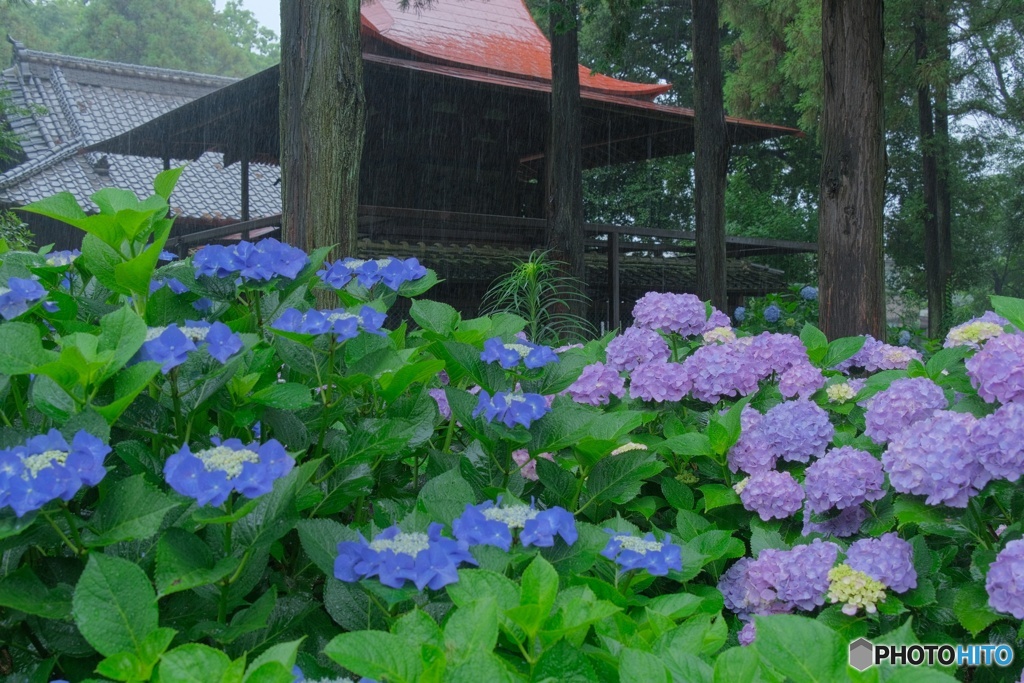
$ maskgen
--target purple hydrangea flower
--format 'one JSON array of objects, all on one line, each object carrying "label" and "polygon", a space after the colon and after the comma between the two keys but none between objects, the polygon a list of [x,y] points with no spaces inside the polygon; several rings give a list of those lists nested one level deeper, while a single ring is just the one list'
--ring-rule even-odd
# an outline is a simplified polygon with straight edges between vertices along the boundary
[{"label": "purple hydrangea flower", "polygon": [[478,565],[476,561],[469,552],[467,543],[441,536],[442,524],[432,523],[426,533],[404,533],[396,526],[389,527],[369,542],[361,535],[359,542],[345,541],[338,544],[338,556],[335,561],[335,577],[342,581],[353,582],[376,576],[384,586],[400,589],[409,580],[421,591],[426,587],[436,590],[459,580],[457,570],[460,564]]},{"label": "purple hydrangea flower", "polygon": [[814,533],[841,538],[851,536],[859,532],[861,527],[868,516],[867,511],[861,506],[843,508],[838,514],[819,522],[812,521],[810,508],[805,506],[804,523],[801,535],[806,536]]},{"label": "purple hydrangea flower", "polygon": [[516,343],[506,344],[497,336],[484,342],[484,350],[479,357],[486,362],[498,362],[503,369],[510,370],[517,368],[521,362],[529,369],[536,369],[559,360],[557,356],[550,347],[530,343],[526,341],[520,341]]},{"label": "purple hydrangea flower", "polygon": [[890,441],[912,424],[928,417],[935,411],[947,408],[948,402],[942,388],[926,377],[896,379],[888,388],[872,397],[868,403],[865,415],[865,432],[875,443],[882,444]]},{"label": "purple hydrangea flower", "polygon": [[806,286],[801,289],[799,293],[802,299],[809,301],[813,301],[817,300],[818,296],[818,288],[811,286]]},{"label": "purple hydrangea flower", "polygon": [[804,484],[809,508],[814,512],[823,513],[833,508],[840,510],[882,498],[886,493],[882,490],[884,475],[881,461],[864,451],[848,445],[831,451],[806,468]]},{"label": "purple hydrangea flower", "polygon": [[796,335],[765,332],[755,337],[740,340],[740,345],[746,345],[747,362],[758,370],[759,379],[768,378],[772,373],[781,374],[796,365],[809,363],[806,348],[800,339]]},{"label": "purple hydrangea flower", "polygon": [[981,398],[990,403],[997,401],[1004,403],[1016,401],[1024,401],[1024,334],[1003,334],[988,341],[983,348],[965,362],[967,373]]},{"label": "purple hydrangea flower", "polygon": [[0,316],[7,320],[11,320],[21,315],[46,296],[46,291],[38,282],[33,279],[14,277],[10,277],[6,286],[0,286]]},{"label": "purple hydrangea flower", "polygon": [[510,428],[517,424],[529,428],[533,421],[542,417],[551,410],[545,397],[539,394],[516,392],[496,392],[493,397],[486,391],[481,391],[479,397],[478,404],[471,415],[475,418],[482,414],[487,422],[493,422],[496,418]]},{"label": "purple hydrangea flower", "polygon": [[387,315],[379,312],[369,306],[363,305],[358,314],[351,313],[343,309],[321,310],[310,310],[304,313],[289,307],[271,325],[271,329],[287,332],[315,335],[333,333],[338,344],[358,336],[360,330],[379,335],[385,334],[381,327]]},{"label": "purple hydrangea flower", "polygon": [[977,457],[993,478],[1004,479],[1013,482],[1017,481],[1024,472],[1024,403],[1016,402],[1002,406],[992,414],[978,421],[972,431],[972,441],[977,445]]},{"label": "purple hydrangea flower", "polygon": [[151,281],[149,291],[153,293],[166,286],[175,294],[182,294],[188,291],[188,287],[174,277],[170,278],[157,278]]},{"label": "purple hydrangea flower", "polygon": [[966,507],[969,497],[977,493],[992,477],[977,457],[971,434],[977,420],[969,414],[937,410],[932,417],[914,423],[891,441],[882,458],[883,466],[889,477],[892,488],[900,492],[927,496],[925,502],[930,505],[944,504],[953,507]]},{"label": "purple hydrangea flower", "polygon": [[731,321],[728,315],[717,309],[712,306],[710,314],[704,326],[701,331],[702,334],[720,328],[731,329]]},{"label": "purple hydrangea flower", "polygon": [[990,565],[986,578],[986,588],[989,598],[989,604],[995,611],[1012,614],[1016,619],[1024,619],[1024,540],[1015,540],[1007,543],[1004,549],[999,552],[994,562]]},{"label": "purple hydrangea flower", "polygon": [[891,369],[907,369],[911,360],[923,361],[920,352],[907,347],[890,345],[875,339],[870,335],[865,335],[865,343],[859,352],[849,359],[835,366],[837,370],[845,372],[854,367],[860,367],[869,372]]},{"label": "purple hydrangea flower", "polygon": [[490,545],[508,552],[511,547],[515,531],[519,529],[519,537],[523,546],[550,547],[554,545],[554,538],[559,535],[568,546],[574,544],[578,537],[574,517],[561,507],[554,507],[544,510],[537,510],[532,504],[503,505],[500,499],[496,502],[488,501],[475,506],[467,504],[463,514],[452,522],[452,530],[457,539],[466,543],[471,547],[478,545]]},{"label": "purple hydrangea flower", "polygon": [[913,547],[895,533],[887,533],[877,538],[864,538],[853,543],[847,551],[846,564],[855,570],[863,572],[898,594],[917,587],[917,576],[913,561]]},{"label": "purple hydrangea flower", "polygon": [[754,621],[751,620],[746,622],[742,629],[737,634],[738,641],[741,646],[749,646],[756,640],[756,626]]},{"label": "purple hydrangea flower", "polygon": [[111,449],[98,438],[83,430],[75,433],[70,446],[58,430],[52,429],[46,434],[29,438],[25,443],[0,451],[0,508],[10,506],[18,517],[41,508],[52,500],[69,500],[84,486],[96,486],[107,473],[102,462]]},{"label": "purple hydrangea flower", "polygon": [[728,343],[706,345],[697,349],[683,360],[683,371],[692,383],[691,393],[696,398],[705,402],[714,404],[726,397],[737,397],[749,395],[758,389],[758,382],[761,377],[756,367],[749,362],[749,345],[741,339]]},{"label": "purple hydrangea flower", "polygon": [[648,292],[636,302],[633,312],[636,327],[659,331],[674,332],[684,337],[699,334],[704,330],[708,317],[706,306],[698,297],[692,294],[683,294]]},{"label": "purple hydrangea flower", "polygon": [[758,428],[767,446],[775,456],[788,461],[807,462],[811,456],[818,457],[823,455],[834,434],[834,428],[829,420],[828,413],[816,404],[806,399],[799,399],[781,403],[768,410]]},{"label": "purple hydrangea flower", "polygon": [[727,454],[727,458],[730,469],[734,472],[741,471],[751,474],[771,470],[775,467],[777,456],[768,445],[759,429],[759,425],[763,419],[763,415],[748,405],[743,408],[741,415],[741,432],[740,437]]},{"label": "purple hydrangea flower", "polygon": [[812,610],[823,604],[829,586],[828,573],[835,563],[839,549],[835,544],[817,539],[812,544],[795,547],[791,550],[764,549],[756,560],[744,558],[735,563],[720,579],[718,587],[724,598],[725,606],[743,618],[756,614],[767,614],[789,612],[796,608]]},{"label": "purple hydrangea flower", "polygon": [[825,378],[821,370],[815,367],[808,362],[804,361],[793,364],[780,375],[778,384],[780,392],[785,398],[791,398],[795,396],[806,398],[813,394],[825,384]]},{"label": "purple hydrangea flower", "polygon": [[517,449],[512,451],[511,456],[513,460],[519,468],[519,473],[524,479],[532,481],[538,481],[539,479],[537,472],[537,463],[539,459],[544,459],[549,461],[553,461],[553,457],[551,453],[543,452],[537,454],[536,457],[531,457],[527,449]]},{"label": "purple hydrangea flower", "polygon": [[630,397],[657,402],[677,402],[687,395],[691,387],[691,383],[686,373],[685,365],[661,361],[653,361],[637,366],[630,375]]},{"label": "purple hydrangea flower", "polygon": [[604,557],[614,561],[625,571],[643,569],[653,576],[666,576],[670,570],[682,571],[681,548],[677,545],[672,543],[667,535],[663,541],[657,541],[652,533],[648,533],[642,538],[629,534],[621,533],[611,529],[604,529],[611,536],[607,544],[600,554]]},{"label": "purple hydrangea flower", "polygon": [[774,518],[784,519],[796,513],[802,507],[804,496],[803,489],[790,473],[770,470],[755,473],[751,475],[740,493],[740,498],[745,509],[756,512],[764,522]]},{"label": "purple hydrangea flower", "polygon": [[1007,320],[991,311],[987,311],[981,317],[975,318],[950,329],[943,344],[946,349],[957,346],[967,346],[976,350],[981,348],[985,341],[1004,334],[1004,328],[1010,324]]},{"label": "purple hydrangea flower", "polygon": [[216,507],[222,505],[233,490],[248,498],[254,498],[272,491],[274,481],[290,472],[295,462],[278,441],[271,439],[262,445],[255,443],[245,445],[238,439],[229,439],[222,442],[217,438],[212,438],[213,447],[193,453],[185,443],[178,452],[170,456],[163,467],[166,482],[181,495],[195,499],[200,506],[211,505]]},{"label": "purple hydrangea flower", "polygon": [[433,388],[428,390],[428,394],[433,398],[437,404],[438,410],[441,416],[446,420],[451,419],[452,413],[445,391],[441,388]]},{"label": "purple hydrangea flower", "polygon": [[780,319],[781,313],[780,307],[775,304],[771,304],[763,310],[763,316],[764,320],[769,323],[776,323]]},{"label": "purple hydrangea flower", "polygon": [[607,365],[617,371],[632,370],[641,364],[655,360],[667,361],[670,357],[670,349],[664,339],[656,331],[635,327],[629,327],[620,335],[610,341],[606,349]]},{"label": "purple hydrangea flower", "polygon": [[625,380],[615,369],[600,362],[597,362],[584,367],[579,377],[568,387],[567,392],[577,403],[582,403],[596,406],[609,403],[611,395],[621,398],[625,395]]},{"label": "purple hydrangea flower", "polygon": [[235,276],[243,280],[268,281],[276,277],[295,279],[301,271],[309,262],[308,256],[302,250],[280,242],[273,238],[265,238],[256,243],[241,241],[231,246],[217,245],[209,245],[197,252],[192,259],[197,278],[204,275],[221,278]]}]

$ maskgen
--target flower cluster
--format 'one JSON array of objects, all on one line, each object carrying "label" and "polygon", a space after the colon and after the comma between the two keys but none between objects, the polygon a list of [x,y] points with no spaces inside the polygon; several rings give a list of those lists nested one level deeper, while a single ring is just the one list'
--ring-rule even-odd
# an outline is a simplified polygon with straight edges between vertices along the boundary
[{"label": "flower cluster", "polygon": [[734,342],[737,339],[736,334],[730,326],[715,327],[702,333],[702,339],[705,344]]},{"label": "flower cluster", "polygon": [[18,517],[41,508],[54,499],[69,500],[84,486],[96,486],[106,473],[102,462],[111,449],[98,438],[83,430],[76,433],[69,444],[57,429],[52,429],[46,434],[30,438],[23,444],[0,450],[0,508],[10,506]]},{"label": "flower cluster", "polygon": [[1024,619],[1024,540],[1009,541],[1003,550],[998,553],[994,562],[990,565],[986,578],[986,588],[989,598],[989,604],[995,611],[1012,614],[1016,619]]},{"label": "flower cluster", "polygon": [[492,363],[497,361],[503,369],[510,370],[515,369],[522,363],[529,369],[537,369],[559,360],[557,356],[551,347],[533,344],[525,341],[519,341],[509,344],[504,343],[498,336],[485,341],[484,350],[480,356],[481,360]]},{"label": "flower cluster", "polygon": [[852,506],[843,509],[836,514],[822,521],[816,522],[812,520],[812,511],[808,505],[804,511],[804,522],[801,534],[807,536],[814,533],[841,538],[851,536],[858,532],[869,514],[862,506]]},{"label": "flower cluster", "polygon": [[309,262],[308,256],[302,250],[280,242],[273,238],[265,238],[256,243],[241,241],[231,246],[217,245],[209,245],[198,251],[191,259],[197,278],[204,275],[221,278],[236,276],[239,281],[268,281],[276,277],[295,279],[302,270]]},{"label": "flower cluster", "polygon": [[818,299],[818,289],[815,287],[809,285],[802,288],[799,293],[800,297],[805,300],[810,301],[814,301]]},{"label": "flower cluster", "polygon": [[992,414],[978,421],[972,430],[972,439],[977,448],[977,457],[993,478],[1016,482],[1024,472],[1024,403],[1016,402],[1002,406]]},{"label": "flower cluster", "polygon": [[917,351],[907,347],[890,345],[876,339],[870,335],[866,335],[863,347],[851,358],[835,366],[837,370],[845,372],[854,367],[859,367],[868,372],[890,369],[906,369],[911,360],[922,360],[921,354]]},{"label": "flower cluster", "polygon": [[10,277],[6,286],[0,286],[0,317],[11,320],[21,315],[46,296],[46,290],[34,279],[14,277]]},{"label": "flower cluster", "polygon": [[539,394],[518,392],[496,392],[493,397],[486,391],[481,390],[478,403],[472,414],[474,418],[482,414],[487,422],[493,422],[496,418],[510,428],[517,424],[529,428],[532,422],[542,417],[551,410],[545,397]]},{"label": "flower cluster", "polygon": [[188,290],[187,286],[175,278],[170,277],[168,278],[155,278],[151,281],[149,289],[150,293],[153,293],[161,289],[166,286],[175,294],[185,294]]},{"label": "flower cluster", "polygon": [[340,542],[334,568],[335,577],[342,581],[353,582],[366,578],[377,577],[383,585],[393,588],[401,588],[409,580],[421,591],[425,586],[435,590],[458,581],[457,569],[461,563],[476,565],[476,561],[469,552],[467,543],[441,536],[442,524],[432,523],[426,533],[405,533],[397,526],[389,527],[369,542],[360,534],[360,542],[346,541]]},{"label": "flower cluster", "polygon": [[617,371],[630,371],[642,364],[655,360],[667,361],[670,357],[670,350],[665,340],[656,331],[637,327],[629,327],[620,335],[611,340],[606,349],[607,365]]},{"label": "flower cluster", "polygon": [[967,346],[976,350],[981,348],[983,343],[989,339],[1002,335],[1005,327],[1010,324],[1007,320],[990,311],[978,317],[954,327],[949,330],[943,344],[945,348],[960,346]]},{"label": "flower cluster", "polygon": [[981,398],[988,402],[1001,402],[1024,401],[1024,334],[1004,334],[990,340],[983,348],[965,362],[967,373]]},{"label": "flower cluster", "polygon": [[740,437],[727,454],[727,461],[732,472],[742,471],[750,474],[773,469],[778,457],[770,450],[762,437],[758,427],[764,416],[755,409],[748,405],[743,408],[741,415],[741,432]]},{"label": "flower cluster", "polygon": [[793,515],[801,508],[804,498],[804,490],[790,473],[770,470],[752,474],[739,494],[744,508],[757,513],[764,522],[774,518],[783,519]]},{"label": "flower cluster", "polygon": [[832,384],[826,387],[826,397],[830,403],[835,403],[842,404],[855,398],[866,382],[866,380],[860,379],[851,379],[844,382],[840,382]]},{"label": "flower cluster", "polygon": [[364,260],[349,258],[331,263],[325,263],[323,269],[317,271],[317,275],[327,284],[334,289],[342,289],[354,278],[364,287],[369,289],[379,282],[396,292],[403,283],[420,279],[427,274],[427,270],[416,258],[400,259],[392,256],[380,259]]},{"label": "flower cluster", "polygon": [[779,378],[779,390],[783,397],[790,398],[796,396],[807,398],[823,386],[826,380],[821,370],[806,361],[802,361],[791,366],[782,373]]},{"label": "flower cluster", "polygon": [[73,263],[82,252],[78,249],[71,250],[62,250],[50,252],[45,256],[46,265],[53,267],[61,267],[69,265]]},{"label": "flower cluster", "polygon": [[682,364],[684,373],[692,384],[691,392],[695,398],[708,403],[716,403],[725,397],[736,397],[748,395],[757,390],[760,375],[752,364],[748,362],[747,343],[749,338],[730,343],[706,345],[697,349],[684,360]]},{"label": "flower cluster", "polygon": [[805,399],[782,402],[770,409],[759,423],[757,427],[766,445],[775,456],[788,461],[807,462],[811,456],[818,457],[823,455],[834,434],[834,429],[826,412],[815,403]]},{"label": "flower cluster", "polygon": [[828,596],[829,600],[834,603],[843,603],[842,612],[850,616],[855,615],[862,608],[871,615],[877,611],[876,604],[885,600],[885,586],[865,573],[854,569],[846,564],[841,564],[831,569],[828,576],[830,582]]},{"label": "flower cluster", "polygon": [[708,328],[708,312],[705,303],[693,294],[683,294],[648,292],[636,302],[633,312],[635,326],[651,330],[673,332],[685,337],[700,334]]},{"label": "flower cluster", "polygon": [[272,491],[274,481],[290,472],[295,462],[278,441],[271,439],[262,445],[255,443],[245,445],[238,439],[229,439],[222,442],[214,437],[213,447],[193,453],[187,444],[167,459],[164,468],[165,479],[172,488],[182,495],[195,499],[200,506],[211,505],[216,507],[223,504],[233,490],[248,498],[254,498]]},{"label": "flower cluster", "polygon": [[597,362],[584,367],[580,375],[566,391],[577,403],[582,403],[596,406],[609,403],[611,395],[621,399],[625,394],[625,380],[615,369],[600,362]]},{"label": "flower cluster", "polygon": [[853,543],[847,551],[846,564],[855,570],[862,572],[897,593],[902,593],[917,587],[917,574],[913,562],[913,546],[894,533],[887,533],[877,538],[864,538]]},{"label": "flower cluster", "polygon": [[656,402],[678,402],[689,393],[691,384],[687,375],[685,365],[657,360],[645,363],[634,369],[630,376],[630,387],[629,392],[631,397]]},{"label": "flower cluster", "polygon": [[151,328],[147,331],[146,339],[135,358],[138,361],[154,361],[160,363],[162,372],[166,374],[186,361],[190,352],[195,351],[201,346],[206,349],[211,356],[223,364],[232,356],[242,350],[243,344],[241,337],[232,331],[224,323],[186,320],[184,327],[180,328],[176,325]]},{"label": "flower cluster", "polygon": [[720,579],[718,586],[724,597],[725,606],[743,619],[755,614],[767,614],[789,612],[795,609],[812,610],[823,604],[829,586],[828,573],[835,563],[840,549],[835,544],[816,539],[812,544],[797,546],[788,551],[773,549],[763,549],[757,559],[744,558],[735,563]]},{"label": "flower cluster", "polygon": [[736,321],[741,323],[745,320],[746,316],[746,307],[740,306],[734,309],[733,313],[733,317]]},{"label": "flower cluster", "polygon": [[779,306],[775,304],[772,304],[765,308],[762,314],[765,321],[769,323],[777,323],[781,315],[781,310]]},{"label": "flower cluster", "polygon": [[968,498],[975,495],[992,477],[975,455],[971,434],[977,420],[969,414],[937,410],[932,417],[916,422],[892,440],[881,459],[895,491],[927,496],[925,503],[932,505],[943,504],[954,507],[966,507]]},{"label": "flower cluster", "polygon": [[527,449],[518,449],[511,452],[511,456],[513,460],[519,468],[519,472],[524,479],[532,481],[538,481],[537,466],[538,459],[544,459],[549,461],[553,461],[553,457],[551,453],[541,452],[535,457],[531,457]]},{"label": "flower cluster", "polygon": [[868,452],[849,446],[845,446],[830,451],[805,469],[804,487],[806,491],[808,506],[813,512],[822,513],[834,508],[840,510],[882,498],[885,493],[882,489],[884,478],[882,463]]},{"label": "flower cluster", "polygon": [[487,501],[475,506],[467,504],[463,513],[452,522],[452,530],[457,539],[469,546],[486,545],[497,547],[507,552],[511,548],[514,530],[519,530],[519,539],[524,547],[553,547],[557,535],[568,545],[574,544],[579,537],[572,514],[559,506],[539,511],[532,505],[519,504],[513,505],[502,505],[500,498],[497,502]]},{"label": "flower cluster", "polygon": [[865,417],[865,432],[875,443],[882,444],[890,441],[914,423],[930,416],[936,411],[947,408],[948,402],[942,388],[926,377],[897,379],[886,389],[878,393],[867,403]]},{"label": "flower cluster", "polygon": [[362,331],[380,335],[385,334],[381,327],[387,315],[379,312],[369,306],[363,305],[358,314],[350,313],[343,309],[321,310],[310,310],[303,313],[293,308],[288,308],[271,324],[271,328],[279,331],[315,335],[331,333],[335,335],[335,342],[340,343],[357,336]]},{"label": "flower cluster", "polygon": [[657,541],[652,533],[648,533],[642,538],[629,534],[625,534],[609,529],[604,529],[611,537],[600,555],[614,561],[624,570],[644,569],[653,576],[666,576],[670,570],[682,571],[681,549],[678,545],[671,543],[667,535],[664,541]]}]

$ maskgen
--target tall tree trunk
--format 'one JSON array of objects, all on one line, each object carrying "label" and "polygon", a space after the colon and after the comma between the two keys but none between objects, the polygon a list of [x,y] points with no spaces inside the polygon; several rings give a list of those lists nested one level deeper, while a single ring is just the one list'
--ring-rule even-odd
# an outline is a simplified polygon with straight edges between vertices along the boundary
[{"label": "tall tree trunk", "polygon": [[[550,4],[550,17],[552,82],[549,143],[546,173],[546,215],[548,223],[548,244],[554,258],[568,264],[568,274],[585,283],[583,193],[582,188],[581,112],[578,55],[578,35],[577,31],[578,9],[576,0],[564,0]],[[570,303],[569,312],[583,317],[587,315],[585,300]]]},{"label": "tall tree trunk", "polygon": [[729,153],[724,112],[720,53],[718,0],[692,0],[692,22],[694,70],[695,138],[696,271],[698,296],[721,310],[727,310],[726,243],[725,234],[725,189]]},{"label": "tall tree trunk", "polygon": [[949,0],[938,0],[939,9],[936,19],[937,46],[938,56],[941,61],[943,75],[935,86],[935,147],[937,170],[937,220],[940,245],[940,261],[945,291],[943,330],[948,330],[952,323],[951,317],[952,309],[950,300],[952,284],[951,280],[953,268],[952,251],[952,220],[951,193],[949,179],[951,162],[950,153],[949,112],[949,83],[951,67],[950,42],[949,44],[950,11]]},{"label": "tall tree trunk", "polygon": [[336,245],[334,257],[352,255],[356,245],[359,172],[363,144],[365,101],[363,87],[359,0],[281,0],[282,58],[280,69],[280,116],[283,234],[289,243],[309,251],[322,246]]},{"label": "tall tree trunk", "polygon": [[[935,152],[934,123],[930,84],[921,79],[917,89],[917,100],[920,148],[922,157],[922,182],[924,205],[923,225],[924,231],[924,252],[928,313],[928,335],[933,338],[940,337],[944,318],[945,280],[942,265],[942,247],[939,232],[937,190],[938,177]],[[919,6],[915,21],[915,52],[918,65],[925,63],[929,58],[926,9]]]},{"label": "tall tree trunk", "polygon": [[883,254],[884,155],[883,120],[883,46],[882,0],[822,0],[822,39],[824,83],[822,126],[823,153],[819,209],[819,325],[830,339],[867,333],[884,340],[886,333]]}]

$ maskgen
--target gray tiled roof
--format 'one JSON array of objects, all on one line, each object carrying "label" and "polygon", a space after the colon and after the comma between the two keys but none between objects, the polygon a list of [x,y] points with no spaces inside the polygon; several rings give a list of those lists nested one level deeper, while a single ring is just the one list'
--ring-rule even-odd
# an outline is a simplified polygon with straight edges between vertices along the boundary
[{"label": "gray tiled roof", "polygon": [[[142,198],[152,193],[152,180],[162,169],[162,161],[152,158],[79,152],[82,148],[120,134],[235,81],[230,78],[38,52],[14,42],[14,66],[2,72],[0,87],[10,92],[12,104],[20,110],[7,121],[19,139],[26,161],[0,175],[0,204],[18,206],[64,191],[73,193],[81,205],[96,208],[87,197],[106,186],[133,190]],[[172,211],[181,217],[213,222],[240,218],[240,164],[224,167],[222,154],[209,152],[187,166],[171,199]],[[250,165],[250,216],[255,217],[280,213],[279,170],[276,166]]]}]

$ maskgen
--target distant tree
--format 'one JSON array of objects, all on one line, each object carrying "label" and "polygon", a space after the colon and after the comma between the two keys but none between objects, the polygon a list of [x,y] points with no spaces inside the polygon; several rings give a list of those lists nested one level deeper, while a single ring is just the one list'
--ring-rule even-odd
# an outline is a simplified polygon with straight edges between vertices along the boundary
[{"label": "distant tree", "polygon": [[283,231],[287,242],[309,251],[322,246],[337,245],[335,256],[352,255],[356,244],[359,172],[363,144],[365,107],[360,39],[360,0],[281,0],[282,47],[280,105],[280,121]]},{"label": "distant tree", "polygon": [[824,79],[821,132],[823,147],[819,209],[819,325],[829,339],[867,333],[884,340],[886,331],[883,261],[883,216],[885,178],[883,114],[883,47],[882,0],[822,0],[822,52]]}]

